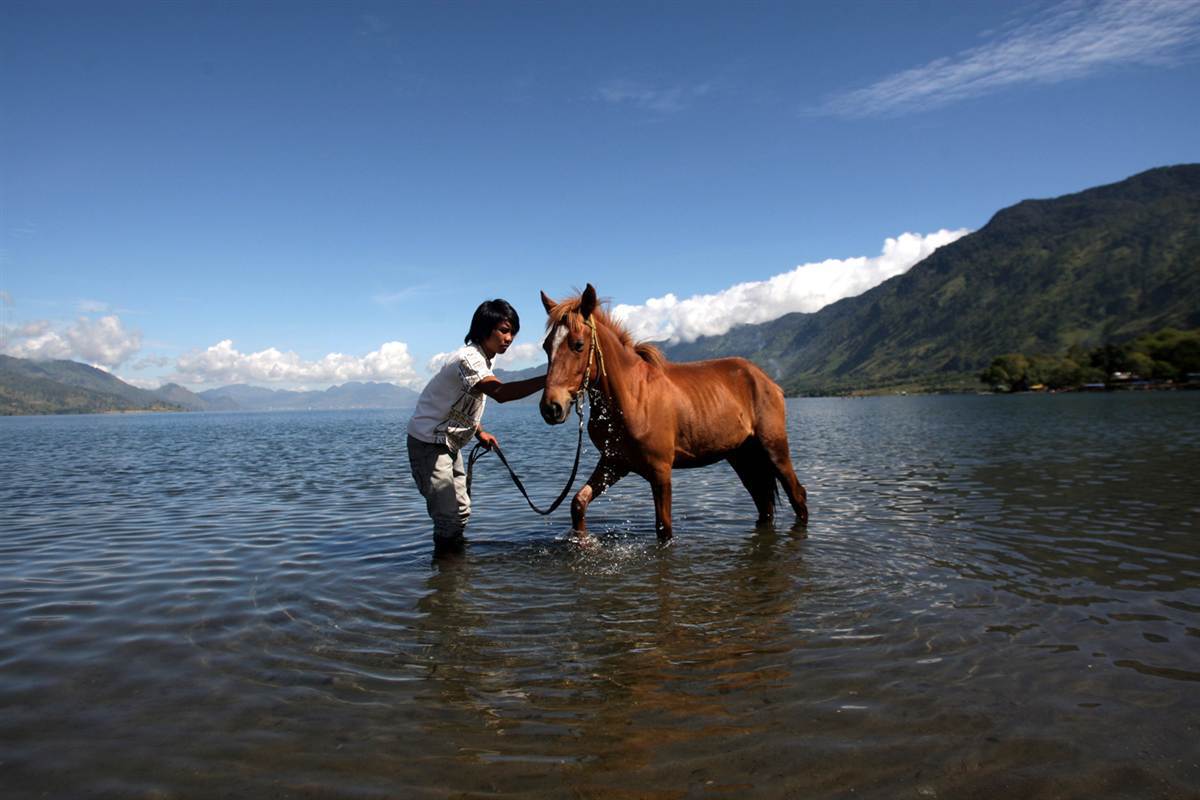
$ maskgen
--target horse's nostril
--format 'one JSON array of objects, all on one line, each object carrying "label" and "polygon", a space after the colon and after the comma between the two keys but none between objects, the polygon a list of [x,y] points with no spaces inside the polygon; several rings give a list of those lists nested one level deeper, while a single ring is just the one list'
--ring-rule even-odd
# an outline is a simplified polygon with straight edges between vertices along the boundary
[{"label": "horse's nostril", "polygon": [[562,408],[560,404],[556,402],[551,401],[541,404],[542,417],[549,422],[557,422],[561,417],[561,412]]}]

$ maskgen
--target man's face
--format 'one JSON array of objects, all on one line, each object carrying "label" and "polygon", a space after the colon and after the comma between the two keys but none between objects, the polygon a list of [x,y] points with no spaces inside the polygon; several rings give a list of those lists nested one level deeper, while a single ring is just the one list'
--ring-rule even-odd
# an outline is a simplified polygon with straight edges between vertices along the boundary
[{"label": "man's face", "polygon": [[506,352],[513,340],[515,335],[512,325],[508,320],[503,320],[494,328],[492,332],[481,345],[490,358]]}]

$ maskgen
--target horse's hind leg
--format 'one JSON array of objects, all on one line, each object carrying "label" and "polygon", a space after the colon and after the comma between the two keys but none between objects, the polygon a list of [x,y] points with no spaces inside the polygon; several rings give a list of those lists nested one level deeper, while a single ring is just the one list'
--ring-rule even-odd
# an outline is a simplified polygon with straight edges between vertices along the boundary
[{"label": "horse's hind leg", "polygon": [[772,520],[775,512],[775,468],[757,441],[752,440],[730,455],[728,461],[751,496],[758,512],[758,524],[762,525]]},{"label": "horse's hind leg", "polygon": [[782,485],[799,523],[804,524],[808,523],[807,494],[805,487],[799,482],[792,465],[786,436],[771,443],[766,443],[765,448],[776,473],[776,477]]},{"label": "horse's hind leg", "polygon": [[808,520],[807,497],[806,489],[798,480],[791,461],[787,437],[781,420],[777,431],[763,432],[759,434],[758,439],[773,468],[774,476],[781,483],[799,522],[805,525]]},{"label": "horse's hind leg", "polygon": [[800,525],[808,522],[807,495],[805,488],[798,480],[791,462],[786,423],[786,402],[782,391],[767,379],[764,373],[762,377],[763,384],[770,387],[758,393],[758,403],[756,407],[755,436],[773,467],[775,477],[782,485]]}]

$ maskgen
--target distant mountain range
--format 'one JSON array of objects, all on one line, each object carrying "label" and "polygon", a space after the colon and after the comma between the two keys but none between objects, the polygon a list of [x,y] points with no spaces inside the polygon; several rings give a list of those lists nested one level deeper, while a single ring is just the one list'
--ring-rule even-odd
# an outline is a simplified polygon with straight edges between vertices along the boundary
[{"label": "distant mountain range", "polygon": [[183,411],[184,407],[160,394],[136,388],[103,371],[84,364],[66,360],[38,362],[0,355],[0,415],[24,414],[93,413],[140,410],[147,411]]},{"label": "distant mountain range", "polygon": [[194,393],[176,384],[168,384],[156,390],[138,389],[101,370],[81,363],[65,360],[39,362],[0,355],[0,414],[46,414],[148,411],[254,411],[413,408],[418,395],[413,390],[387,383],[348,383],[321,391],[289,391],[237,385]]},{"label": "distant mountain range", "polygon": [[978,388],[976,376],[995,357],[1009,352],[1059,354],[1076,344],[1086,348],[1123,341],[1170,326],[1190,328],[1200,327],[1200,164],[1154,169],[1123,181],[1055,199],[1028,200],[998,212],[984,228],[939,249],[907,272],[855,297],[844,299],[811,314],[793,313],[767,323],[737,327],[723,335],[662,347],[669,358],[682,361],[733,355],[745,356],[764,367],[791,395],[908,388],[919,390]]},{"label": "distant mountain range", "polygon": [[[744,356],[762,365],[790,394],[822,394],[854,391],[976,389],[978,373],[997,356],[1008,353],[1059,355],[1075,344],[1085,348],[1124,341],[1167,327],[1200,328],[1200,164],[1158,168],[1117,183],[1054,199],[1025,201],[997,213],[983,229],[943,247],[905,273],[855,297],[842,300],[811,314],[793,313],[767,323],[737,327],[723,335],[661,346],[670,359],[681,361],[732,355]],[[173,383],[154,391],[137,389],[100,370],[71,361],[36,362],[0,355],[0,414],[75,413],[141,410],[254,410],[412,408],[418,393],[389,383],[351,383],[316,392],[297,392],[240,385],[194,393]],[[504,381],[544,373],[544,365],[514,372],[497,371]]]},{"label": "distant mountain range", "polygon": [[350,382],[321,391],[301,391],[273,390],[241,384],[200,392],[197,396],[212,410],[234,409],[251,411],[274,410],[310,410],[415,408],[418,392],[386,382]]}]

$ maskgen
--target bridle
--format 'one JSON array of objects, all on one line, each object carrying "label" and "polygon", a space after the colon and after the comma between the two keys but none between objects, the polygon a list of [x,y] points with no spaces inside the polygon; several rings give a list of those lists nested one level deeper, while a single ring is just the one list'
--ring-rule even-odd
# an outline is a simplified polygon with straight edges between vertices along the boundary
[{"label": "bridle", "polygon": [[608,377],[604,361],[603,351],[600,346],[598,332],[595,322],[594,315],[588,315],[587,324],[591,331],[591,343],[589,348],[587,365],[582,376],[580,387],[576,394],[575,403],[577,413],[582,415],[582,408],[583,396],[589,388],[593,363],[598,365],[598,376]]}]

